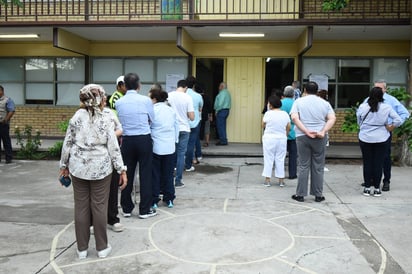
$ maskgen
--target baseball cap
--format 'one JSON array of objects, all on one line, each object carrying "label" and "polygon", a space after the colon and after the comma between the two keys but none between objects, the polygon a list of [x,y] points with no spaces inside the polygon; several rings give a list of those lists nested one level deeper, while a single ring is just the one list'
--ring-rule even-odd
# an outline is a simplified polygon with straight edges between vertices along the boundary
[{"label": "baseball cap", "polygon": [[116,85],[119,85],[120,82],[124,83],[124,76],[122,75],[123,76],[119,76],[116,81]]}]

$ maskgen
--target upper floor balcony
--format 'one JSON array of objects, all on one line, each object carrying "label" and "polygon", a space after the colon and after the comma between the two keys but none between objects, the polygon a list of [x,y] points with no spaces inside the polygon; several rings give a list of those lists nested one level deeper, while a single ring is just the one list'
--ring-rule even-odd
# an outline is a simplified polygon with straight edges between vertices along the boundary
[{"label": "upper floor balcony", "polygon": [[322,0],[133,0],[20,0],[22,4],[18,6],[10,4],[5,6],[0,6],[0,25],[34,25],[55,24],[64,25],[69,24],[73,25],[90,24],[166,25],[170,24],[187,25],[218,25],[231,24],[240,25],[245,23],[252,24],[275,24],[280,25],[285,24],[352,24],[356,23],[367,24],[410,24],[411,18],[411,0],[351,0],[346,8],[338,12],[322,12]]}]

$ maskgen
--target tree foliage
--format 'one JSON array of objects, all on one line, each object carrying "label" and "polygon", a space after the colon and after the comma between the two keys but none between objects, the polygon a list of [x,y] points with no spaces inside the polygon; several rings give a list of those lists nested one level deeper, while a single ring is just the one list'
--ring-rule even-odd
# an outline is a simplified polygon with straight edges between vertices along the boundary
[{"label": "tree foliage", "polygon": [[327,12],[330,11],[338,11],[343,9],[348,6],[349,0],[323,0],[322,6],[322,10]]},{"label": "tree foliage", "polygon": [[21,7],[23,6],[22,2],[19,0],[0,0],[0,5],[2,5],[6,6],[10,4],[15,5]]}]

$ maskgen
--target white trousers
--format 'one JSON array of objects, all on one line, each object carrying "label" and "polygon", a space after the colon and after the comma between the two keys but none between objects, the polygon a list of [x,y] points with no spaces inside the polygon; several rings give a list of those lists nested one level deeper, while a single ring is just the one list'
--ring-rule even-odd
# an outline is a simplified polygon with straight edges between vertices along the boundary
[{"label": "white trousers", "polygon": [[273,165],[275,164],[275,177],[280,178],[285,178],[285,169],[284,164],[287,148],[287,137],[281,138],[278,136],[271,134],[265,134],[262,138],[263,148],[264,162],[264,166],[262,176],[271,178],[272,174]]}]

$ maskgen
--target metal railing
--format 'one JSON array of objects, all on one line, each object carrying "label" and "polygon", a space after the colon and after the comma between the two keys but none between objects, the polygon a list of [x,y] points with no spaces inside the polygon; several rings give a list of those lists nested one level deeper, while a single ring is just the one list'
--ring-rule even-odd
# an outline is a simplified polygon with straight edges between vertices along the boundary
[{"label": "metal railing", "polygon": [[411,0],[352,0],[345,9],[337,12],[322,12],[322,0],[133,0],[21,0],[20,6],[10,4],[0,6],[0,24],[5,22],[12,23],[43,23],[52,22],[67,23],[94,22],[98,23],[135,21],[168,22],[178,20],[184,22],[202,22],[215,21],[220,22],[235,21],[300,21],[355,20],[368,20],[375,23],[390,22],[394,23],[401,22],[410,22],[411,14]]}]

